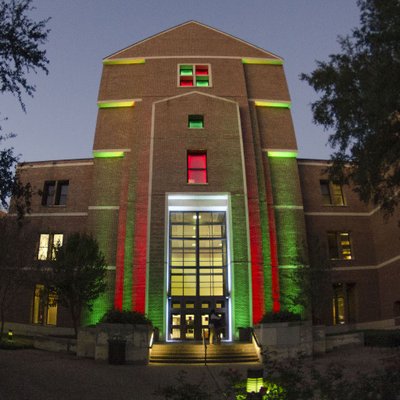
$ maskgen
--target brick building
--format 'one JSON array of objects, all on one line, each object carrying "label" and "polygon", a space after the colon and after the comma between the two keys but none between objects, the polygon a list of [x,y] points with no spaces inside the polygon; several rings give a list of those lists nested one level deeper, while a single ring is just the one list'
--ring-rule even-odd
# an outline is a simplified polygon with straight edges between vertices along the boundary
[{"label": "brick building", "polygon": [[[307,264],[308,254],[323,253],[333,265],[329,285],[315,319],[326,324],[359,323],[382,321],[392,325],[400,312],[398,234],[397,218],[385,222],[379,211],[360,203],[352,191],[329,182],[324,174],[326,161],[297,159],[297,146],[290,110],[290,100],[281,58],[242,40],[197,22],[187,22],[132,45],[105,58],[98,100],[98,117],[91,159],[24,163],[18,166],[23,179],[42,191],[42,196],[34,198],[29,219],[36,230],[37,258],[44,261],[52,258],[52,247],[74,231],[88,231],[96,237],[107,260],[110,290],[95,303],[93,312],[86,316],[84,323],[95,323],[110,308],[145,311],[165,340],[200,340],[202,329],[207,329],[209,314],[213,308],[224,318],[224,338],[233,341],[239,328],[257,323],[265,312],[286,309],[301,312],[301,306],[292,301],[303,289],[294,275],[301,264]],[[68,322],[63,310],[45,306],[39,281],[21,303],[12,319],[17,322],[66,326]]]}]

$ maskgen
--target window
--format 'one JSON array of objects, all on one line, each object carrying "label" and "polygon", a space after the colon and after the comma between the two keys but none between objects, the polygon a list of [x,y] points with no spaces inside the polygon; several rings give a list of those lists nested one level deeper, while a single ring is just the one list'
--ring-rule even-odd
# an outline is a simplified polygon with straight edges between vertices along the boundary
[{"label": "window", "polygon": [[42,205],[48,206],[54,204],[55,191],[56,183],[55,181],[46,181],[44,185],[43,195],[42,200]]},{"label": "window", "polygon": [[50,290],[46,290],[45,286],[42,284],[36,284],[34,292],[33,305],[32,321],[34,324],[38,324],[57,325],[57,307],[56,294]]},{"label": "window", "polygon": [[63,245],[63,234],[40,234],[38,254],[37,257],[38,260],[54,260],[56,255],[56,248]]},{"label": "window", "polygon": [[44,185],[43,193],[42,198],[42,205],[46,206],[61,205],[66,205],[68,191],[69,185],[69,181],[65,180],[61,181],[46,181]]},{"label": "window", "polygon": [[323,203],[325,205],[343,206],[345,205],[343,193],[341,185],[337,184],[327,180],[320,180],[320,187]]},{"label": "window", "polygon": [[199,129],[204,128],[204,116],[202,115],[189,115],[188,118],[188,127],[194,129]]},{"label": "window", "polygon": [[332,310],[333,324],[336,325],[354,322],[356,321],[356,311],[355,306],[356,288],[354,283],[334,283],[333,287]]},{"label": "window", "polygon": [[55,205],[66,205],[67,196],[68,192],[69,182],[67,181],[59,181],[57,187],[55,203]]},{"label": "window", "polygon": [[194,87],[192,86],[201,87],[206,87],[210,86],[210,65],[186,64],[179,64],[178,67],[178,75],[179,73],[178,79],[180,87]]},{"label": "window", "polygon": [[332,259],[350,260],[354,258],[352,253],[350,233],[346,232],[328,232],[328,246],[329,258]]},{"label": "window", "polygon": [[187,182],[190,184],[207,184],[207,157],[206,152],[192,152],[190,150],[187,154]]}]

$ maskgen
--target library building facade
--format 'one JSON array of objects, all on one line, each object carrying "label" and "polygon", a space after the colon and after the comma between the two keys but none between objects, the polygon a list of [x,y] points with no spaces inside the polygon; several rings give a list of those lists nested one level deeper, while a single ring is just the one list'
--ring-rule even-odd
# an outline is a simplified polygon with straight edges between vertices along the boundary
[{"label": "library building facade", "polygon": [[[330,182],[326,172],[328,160],[298,159],[295,133],[291,115],[291,105],[282,58],[235,37],[198,22],[190,21],[138,42],[105,58],[98,97],[98,111],[92,158],[19,163],[18,169],[23,182],[28,182],[42,194],[32,199],[32,212],[25,217],[36,232],[31,238],[36,247],[36,263],[52,259],[55,245],[64,243],[72,232],[88,232],[96,238],[107,261],[108,291],[94,302],[93,310],[85,315],[83,324],[94,324],[111,308],[144,312],[159,330],[161,341],[199,341],[213,309],[223,320],[223,339],[230,342],[238,338],[238,328],[256,325],[266,313],[286,310],[303,313],[300,297],[308,296],[297,271],[320,263],[329,279],[312,315],[315,323],[330,325],[342,324],[390,326],[400,322],[400,256],[398,214],[387,220],[378,208],[361,203],[351,188]],[[43,282],[36,282],[10,313],[10,322],[65,327],[71,326],[67,310],[49,305],[52,299],[43,299]]]}]

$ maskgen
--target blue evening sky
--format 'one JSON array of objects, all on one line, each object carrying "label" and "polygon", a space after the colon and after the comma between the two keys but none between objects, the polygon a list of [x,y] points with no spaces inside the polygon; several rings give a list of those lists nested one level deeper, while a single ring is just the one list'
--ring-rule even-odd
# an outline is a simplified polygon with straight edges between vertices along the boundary
[{"label": "blue evening sky", "polygon": [[32,14],[35,19],[51,17],[49,41],[45,46],[50,63],[48,76],[42,73],[29,75],[29,79],[36,84],[37,90],[33,99],[24,97],[27,108],[26,115],[21,109],[16,98],[8,94],[1,96],[1,116],[9,119],[1,122],[4,133],[12,131],[18,134],[18,138],[8,141],[7,146],[12,145],[23,161],[83,158],[91,157],[91,153],[97,113],[96,103],[102,67],[102,58],[142,39],[189,20],[196,20],[238,37],[283,57],[285,61],[285,70],[292,102],[292,114],[299,147],[299,158],[327,158],[330,152],[326,144],[328,135],[321,127],[313,125],[310,104],[317,96],[306,83],[299,80],[299,73],[310,72],[315,68],[315,60],[327,60],[329,54],[340,51],[336,36],[348,34],[359,22],[359,11],[354,0],[142,0],[33,0],[36,11]]}]

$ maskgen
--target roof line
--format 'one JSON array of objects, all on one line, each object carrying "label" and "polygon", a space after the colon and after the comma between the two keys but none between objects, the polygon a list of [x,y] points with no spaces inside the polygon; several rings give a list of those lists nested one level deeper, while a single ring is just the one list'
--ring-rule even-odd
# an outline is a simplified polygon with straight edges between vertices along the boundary
[{"label": "roof line", "polygon": [[189,92],[168,97],[155,101],[154,104],[156,104],[167,101],[186,96],[197,94],[197,95],[201,95],[213,98],[221,101],[225,101],[233,104],[237,104],[237,102],[226,98],[197,91],[191,91]]},{"label": "roof line", "polygon": [[189,24],[193,23],[216,32],[224,35],[235,40],[245,44],[278,59],[283,60],[282,58],[275,54],[244,40],[232,35],[212,27],[194,20],[191,20],[167,29],[151,36],[145,39],[143,39],[128,46],[103,58],[103,60],[113,57],[127,50],[145,42],[152,39],[165,34],[171,31]]}]

